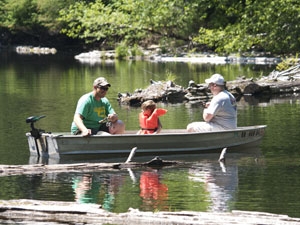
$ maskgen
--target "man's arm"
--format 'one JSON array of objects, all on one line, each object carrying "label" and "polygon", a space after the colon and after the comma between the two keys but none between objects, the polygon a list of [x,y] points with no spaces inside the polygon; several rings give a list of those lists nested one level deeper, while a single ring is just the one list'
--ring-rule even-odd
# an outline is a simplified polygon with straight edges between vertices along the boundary
[{"label": "man's arm", "polygon": [[87,136],[91,135],[91,129],[87,129],[84,124],[83,121],[83,116],[78,113],[75,113],[74,117],[74,121],[76,125],[81,132],[82,136]]},{"label": "man's arm", "polygon": [[213,117],[213,114],[208,113],[206,108],[205,110],[204,108],[203,113],[203,118],[205,122],[209,122]]}]

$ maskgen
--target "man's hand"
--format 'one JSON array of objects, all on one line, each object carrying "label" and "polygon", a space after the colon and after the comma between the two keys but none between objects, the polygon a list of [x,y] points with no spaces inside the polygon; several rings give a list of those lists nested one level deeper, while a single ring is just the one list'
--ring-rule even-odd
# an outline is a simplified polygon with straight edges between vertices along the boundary
[{"label": "man's hand", "polygon": [[209,107],[210,103],[211,102],[207,102],[203,104],[204,108],[205,108]]},{"label": "man's hand", "polygon": [[92,134],[91,129],[86,129],[84,130],[83,130],[81,134],[83,135],[81,136],[85,136],[83,137],[88,136]]}]

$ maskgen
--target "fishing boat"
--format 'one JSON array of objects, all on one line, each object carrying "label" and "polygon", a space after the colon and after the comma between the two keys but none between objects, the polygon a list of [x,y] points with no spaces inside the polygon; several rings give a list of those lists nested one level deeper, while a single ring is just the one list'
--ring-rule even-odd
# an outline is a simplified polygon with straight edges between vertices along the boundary
[{"label": "fishing boat", "polygon": [[240,127],[234,129],[219,131],[195,133],[189,133],[184,129],[163,129],[161,133],[153,135],[138,135],[136,131],[127,131],[123,134],[113,135],[107,134],[93,135],[86,137],[79,135],[74,135],[69,132],[47,132],[41,129],[35,128],[34,123],[46,116],[31,116],[26,119],[26,123],[30,123],[31,131],[26,133],[31,157],[32,156],[54,157],[58,158],[63,155],[81,155],[104,154],[129,154],[133,148],[137,148],[140,153],[168,153],[173,154],[177,153],[182,154],[190,152],[201,152],[225,148],[242,147],[258,145],[265,133],[266,125],[259,125]]}]

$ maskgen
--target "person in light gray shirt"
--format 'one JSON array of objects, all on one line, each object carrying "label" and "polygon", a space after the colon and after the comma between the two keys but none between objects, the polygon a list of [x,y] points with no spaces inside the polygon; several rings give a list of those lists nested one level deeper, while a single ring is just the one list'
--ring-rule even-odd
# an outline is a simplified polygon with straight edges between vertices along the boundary
[{"label": "person in light gray shirt", "polygon": [[225,81],[222,75],[218,74],[214,74],[209,79],[204,80],[208,85],[208,87],[213,95],[211,102],[207,102],[203,111],[203,118],[204,122],[193,122],[187,125],[187,132],[195,132],[216,131],[229,129],[233,129],[237,127],[237,111],[236,100],[234,96],[229,92],[225,88]]}]

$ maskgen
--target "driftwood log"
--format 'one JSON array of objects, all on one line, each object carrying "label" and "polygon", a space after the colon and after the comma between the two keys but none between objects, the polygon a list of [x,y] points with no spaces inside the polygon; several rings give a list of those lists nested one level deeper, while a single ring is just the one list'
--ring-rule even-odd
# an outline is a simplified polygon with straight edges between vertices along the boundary
[{"label": "driftwood log", "polygon": [[24,225],[26,220],[29,224],[35,224],[32,222],[46,222],[58,224],[104,224],[129,225],[152,224],[169,225],[173,224],[180,225],[204,225],[237,224],[241,225],[268,224],[295,225],[300,223],[300,218],[292,218],[288,216],[261,212],[235,211],[223,213],[207,212],[194,212],[190,211],[174,212],[144,212],[134,209],[130,209],[125,213],[113,213],[102,210],[101,205],[93,204],[81,204],[70,202],[46,201],[28,200],[24,199],[22,200],[7,200],[9,201],[0,200],[0,221],[2,224],[6,221],[21,221]]},{"label": "driftwood log", "polygon": [[148,167],[162,167],[176,165],[180,163],[176,161],[167,161],[163,160],[158,157],[156,157],[148,162],[142,163],[135,162],[121,163],[86,163],[64,164],[46,165],[42,164],[26,165],[0,165],[0,177],[3,176],[17,175],[26,174],[37,174],[57,172],[90,172],[104,170],[115,170],[131,168]]},{"label": "driftwood log", "polygon": [[[207,101],[212,97],[207,88],[207,84],[197,84],[191,80],[186,88],[178,85],[171,81],[164,82],[151,80],[149,85],[145,90],[139,89],[132,94],[128,93],[124,94],[120,93],[118,95],[118,100],[120,104],[134,106],[140,106],[144,101],[152,99],[156,102],[181,103],[185,102],[196,103],[202,103]],[[261,97],[265,99],[271,98],[273,96],[277,96],[291,94],[300,92],[300,65],[298,65],[282,72],[274,71],[269,75],[261,78],[257,80],[240,77],[233,81],[228,81],[226,85],[228,89],[238,100],[245,96],[250,96]]]}]

